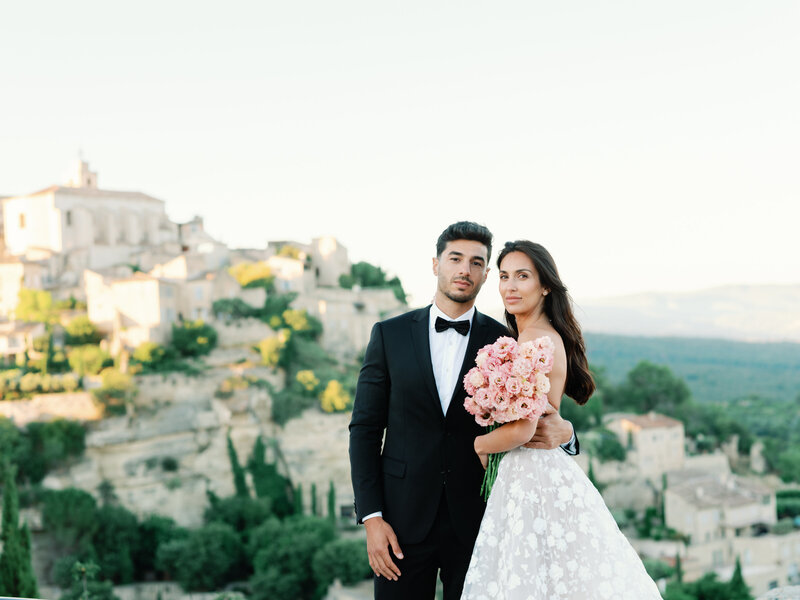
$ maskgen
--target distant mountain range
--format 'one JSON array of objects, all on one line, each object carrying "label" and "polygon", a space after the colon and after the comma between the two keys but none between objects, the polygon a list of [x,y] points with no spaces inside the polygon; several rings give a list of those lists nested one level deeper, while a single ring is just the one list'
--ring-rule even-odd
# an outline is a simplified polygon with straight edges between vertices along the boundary
[{"label": "distant mountain range", "polygon": [[600,299],[579,300],[576,304],[576,314],[586,332],[608,333],[637,336],[672,336],[702,338],[716,338],[755,342],[800,342],[800,285],[725,286],[687,293],[648,293]]}]

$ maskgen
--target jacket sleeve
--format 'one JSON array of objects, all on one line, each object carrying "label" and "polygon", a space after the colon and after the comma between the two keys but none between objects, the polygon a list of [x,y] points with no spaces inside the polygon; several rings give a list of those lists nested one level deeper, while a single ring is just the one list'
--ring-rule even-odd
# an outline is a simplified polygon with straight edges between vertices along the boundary
[{"label": "jacket sleeve", "polygon": [[383,510],[383,489],[381,459],[381,445],[388,418],[389,392],[389,379],[381,323],[377,323],[372,330],[357,384],[352,416],[349,428],[350,433],[349,444],[352,483],[354,491],[357,519],[360,524],[364,516]]}]

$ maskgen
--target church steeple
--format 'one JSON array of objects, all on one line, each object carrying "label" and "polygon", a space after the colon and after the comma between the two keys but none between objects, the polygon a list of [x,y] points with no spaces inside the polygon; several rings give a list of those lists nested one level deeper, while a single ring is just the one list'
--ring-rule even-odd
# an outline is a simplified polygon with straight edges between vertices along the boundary
[{"label": "church steeple", "polygon": [[74,188],[86,188],[97,189],[97,173],[90,171],[88,162],[80,158],[75,161],[72,174],[68,180],[66,186]]}]

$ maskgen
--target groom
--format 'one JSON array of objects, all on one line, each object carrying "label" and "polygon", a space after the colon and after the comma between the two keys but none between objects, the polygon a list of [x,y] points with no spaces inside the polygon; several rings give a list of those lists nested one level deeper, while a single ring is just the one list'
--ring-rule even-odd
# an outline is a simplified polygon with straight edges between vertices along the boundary
[{"label": "groom", "polygon": [[[463,408],[466,393],[461,382],[480,348],[509,333],[503,325],[474,309],[474,302],[487,276],[493,236],[486,227],[470,222],[458,222],[445,229],[438,239],[432,267],[438,286],[433,304],[374,325],[358,381],[350,429],[351,473],[359,523],[365,523],[370,564],[375,574],[375,599],[413,600],[434,598],[437,572],[441,573],[445,600],[459,599],[485,505],[479,493],[484,472],[472,445],[475,437],[485,432]],[[576,454],[579,448],[570,424],[553,411],[541,419],[529,447],[554,448],[560,445],[569,453]]]}]

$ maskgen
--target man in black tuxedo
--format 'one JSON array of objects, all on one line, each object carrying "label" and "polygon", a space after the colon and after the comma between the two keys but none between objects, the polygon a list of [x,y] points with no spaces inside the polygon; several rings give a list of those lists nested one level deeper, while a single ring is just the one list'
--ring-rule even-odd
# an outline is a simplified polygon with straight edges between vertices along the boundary
[{"label": "man in black tuxedo", "polygon": [[[375,324],[359,377],[350,427],[350,459],[358,522],[365,523],[370,564],[375,574],[375,599],[413,600],[434,598],[437,572],[441,573],[445,600],[459,599],[485,505],[479,493],[484,471],[472,445],[475,437],[485,432],[463,406],[466,395],[462,382],[479,349],[509,332],[502,324],[474,309],[475,299],[488,274],[492,237],[488,229],[473,222],[459,222],[448,227],[439,237],[432,269],[438,283],[433,305]],[[571,424],[552,412],[541,419],[529,447],[554,448],[560,445],[569,453],[577,454],[578,448]]]}]

